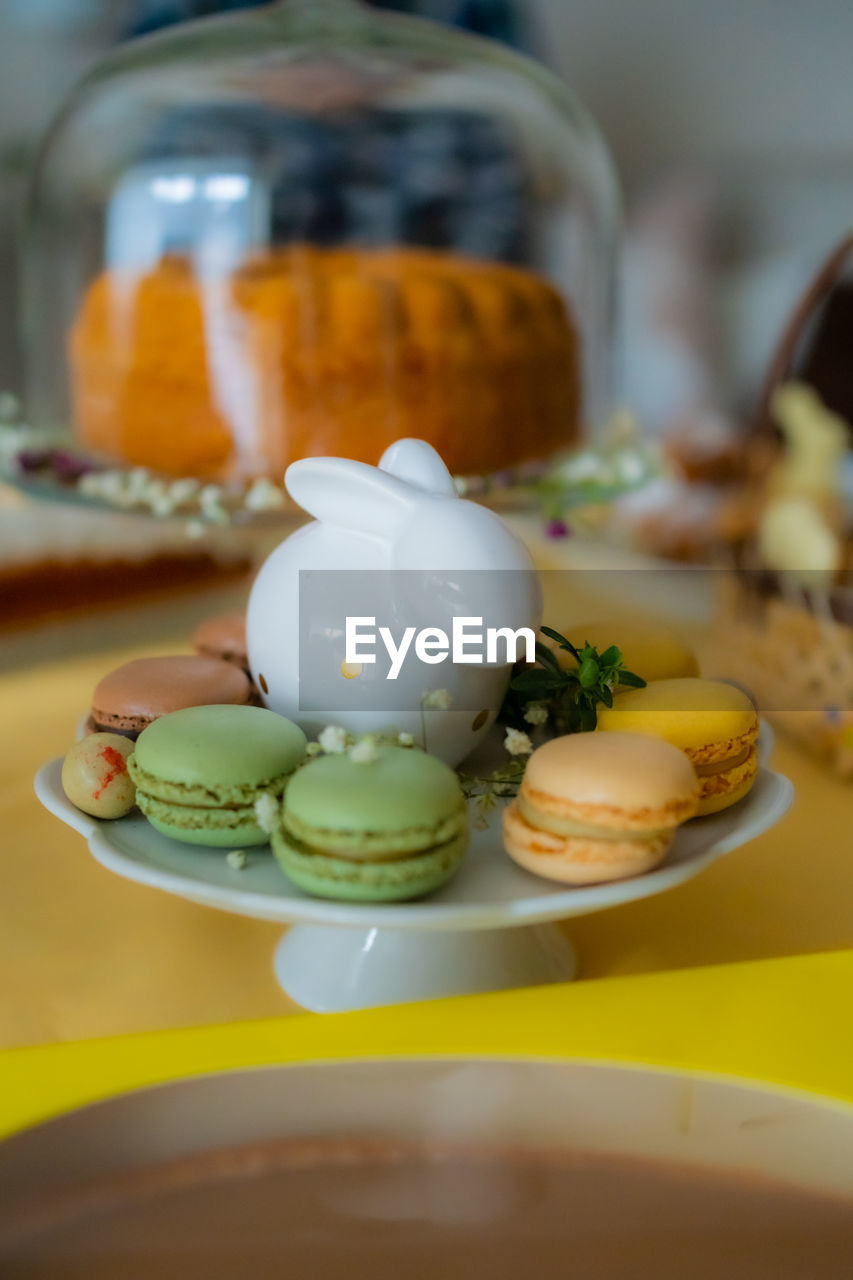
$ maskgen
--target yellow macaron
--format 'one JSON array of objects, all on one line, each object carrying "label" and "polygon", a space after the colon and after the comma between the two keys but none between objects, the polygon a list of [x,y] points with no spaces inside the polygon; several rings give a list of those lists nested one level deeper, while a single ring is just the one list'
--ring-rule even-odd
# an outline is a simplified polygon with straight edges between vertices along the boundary
[{"label": "yellow macaron", "polygon": [[[698,661],[692,649],[672,630],[639,620],[614,617],[571,625],[561,632],[578,649],[588,642],[601,653],[614,644],[622,653],[623,667],[650,682],[671,678],[694,677],[699,675]],[[566,650],[559,650],[555,642],[547,640],[564,668],[575,665],[574,660]]]},{"label": "yellow macaron", "polygon": [[551,740],[532,754],[528,762],[518,797],[503,812],[503,834],[506,851],[523,868],[545,878],[573,885],[609,882],[641,874],[655,868],[665,857],[677,826],[695,814],[700,794],[695,773],[684,753],[663,741],[652,742],[640,735],[582,733]]},{"label": "yellow macaron", "polygon": [[616,731],[650,735],[662,739],[684,751],[693,765],[702,787],[698,815],[714,813],[729,807],[744,797],[752,787],[758,770],[757,740],[760,719],[753,704],[741,690],[724,682],[698,678],[656,681],[645,688],[624,692],[615,700],[612,708],[600,708],[598,716],[598,731]]}]

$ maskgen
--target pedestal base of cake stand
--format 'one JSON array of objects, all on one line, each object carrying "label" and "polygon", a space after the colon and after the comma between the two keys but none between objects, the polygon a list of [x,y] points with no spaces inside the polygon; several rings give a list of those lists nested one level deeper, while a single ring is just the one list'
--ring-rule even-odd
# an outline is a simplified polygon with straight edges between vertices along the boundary
[{"label": "pedestal base of cake stand", "polygon": [[571,981],[578,967],[574,950],[566,935],[554,924],[471,931],[417,931],[386,928],[361,929],[297,923],[287,931],[276,948],[274,966],[279,984],[296,1003],[313,1012],[338,1012],[512,988]]}]

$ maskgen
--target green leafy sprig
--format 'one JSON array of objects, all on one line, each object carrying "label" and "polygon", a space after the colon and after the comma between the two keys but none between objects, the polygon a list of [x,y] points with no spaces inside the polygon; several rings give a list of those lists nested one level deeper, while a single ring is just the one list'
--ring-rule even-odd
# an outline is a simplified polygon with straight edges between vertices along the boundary
[{"label": "green leafy sprig", "polygon": [[542,626],[541,633],[556,643],[558,648],[570,654],[576,665],[563,668],[554,652],[547,646],[538,642],[536,646],[537,666],[527,668],[515,676],[511,683],[509,698],[504,708],[505,722],[522,727],[525,711],[531,703],[545,704],[555,728],[561,733],[588,732],[596,728],[599,703],[610,708],[613,704],[613,691],[618,686],[645,687],[645,680],[624,668],[621,650],[613,644],[602,653],[588,643],[578,650],[567,638],[551,628]]}]

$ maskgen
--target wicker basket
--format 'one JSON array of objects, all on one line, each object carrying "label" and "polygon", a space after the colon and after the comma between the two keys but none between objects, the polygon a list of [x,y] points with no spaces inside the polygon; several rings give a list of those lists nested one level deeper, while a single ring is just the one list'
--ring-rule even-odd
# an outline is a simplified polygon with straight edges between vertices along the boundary
[{"label": "wicker basket", "polygon": [[763,711],[773,723],[827,762],[839,776],[853,781],[853,628],[805,602],[765,594],[738,575],[726,575],[720,589],[718,657],[719,673],[747,687]]},{"label": "wicker basket", "polygon": [[[754,546],[740,549],[738,572],[722,575],[719,596],[717,651],[720,672],[748,687],[763,710],[774,723],[824,760],[840,776],[853,781],[853,587],[848,576],[820,591],[808,591],[785,575],[764,573],[754,562]],[[853,254],[853,234],[834,249],[794,309],[782,333],[761,394],[752,427],[753,455],[752,483],[758,507],[762,500],[762,486],[770,460],[779,447],[770,409],[775,391],[791,377],[802,339]]]}]

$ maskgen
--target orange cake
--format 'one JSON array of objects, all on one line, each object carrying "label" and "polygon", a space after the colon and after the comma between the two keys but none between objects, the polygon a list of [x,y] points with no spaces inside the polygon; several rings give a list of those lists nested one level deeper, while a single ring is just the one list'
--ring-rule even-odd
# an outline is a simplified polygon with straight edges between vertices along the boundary
[{"label": "orange cake", "polygon": [[167,257],[144,275],[106,271],[88,289],[70,337],[70,354],[75,426],[88,447],[108,457],[174,475],[279,477],[289,462],[308,455],[341,454],[375,464],[388,444],[405,435],[428,439],[456,474],[484,474],[548,456],[575,439],[580,407],[579,338],[563,299],[546,281],[523,269],[414,248],[327,250],[297,246],[258,257],[229,275],[201,277],[187,258]]}]

